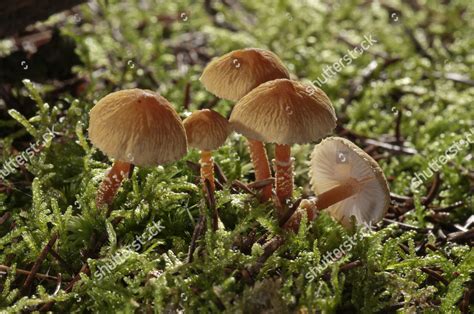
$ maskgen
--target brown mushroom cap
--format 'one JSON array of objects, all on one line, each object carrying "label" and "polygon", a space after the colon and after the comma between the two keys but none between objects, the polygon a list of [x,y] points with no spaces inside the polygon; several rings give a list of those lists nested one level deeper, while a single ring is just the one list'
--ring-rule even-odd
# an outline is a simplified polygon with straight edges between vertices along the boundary
[{"label": "brown mushroom cap", "polygon": [[206,109],[203,110],[195,111],[183,121],[187,136],[189,145],[200,150],[209,151],[214,150],[223,145],[230,133],[231,129],[228,121],[218,113],[212,110]]},{"label": "brown mushroom cap", "polygon": [[336,117],[334,109],[327,95],[320,89],[312,85],[286,79],[277,79],[260,85],[245,96],[235,105],[230,118],[231,126],[238,132],[249,138],[260,141],[281,144],[295,144],[307,143],[318,140],[332,131],[336,126]]},{"label": "brown mushroom cap", "polygon": [[226,54],[210,62],[206,67],[200,79],[206,89],[218,97],[234,101],[238,100],[256,87],[265,82],[280,78],[289,78],[289,72],[277,55],[267,50],[251,48],[236,50]]},{"label": "brown mushroom cap", "polygon": [[180,118],[171,105],[166,99],[153,91],[137,89],[130,89],[111,93],[100,100],[90,111],[89,136],[93,144],[111,158],[141,166],[149,166],[161,164],[178,160],[187,153],[187,144],[185,130]]},{"label": "brown mushroom cap", "polygon": [[382,170],[375,160],[365,152],[350,141],[346,139],[338,137],[329,137],[316,146],[313,151],[311,157],[310,175],[312,188],[317,195],[327,191],[352,179],[359,181],[366,181],[361,186],[359,192],[352,196],[331,206],[327,209],[331,215],[341,222],[346,226],[350,226],[351,216],[355,217],[358,224],[360,224],[380,221],[385,215],[390,203],[390,194],[388,184]]}]

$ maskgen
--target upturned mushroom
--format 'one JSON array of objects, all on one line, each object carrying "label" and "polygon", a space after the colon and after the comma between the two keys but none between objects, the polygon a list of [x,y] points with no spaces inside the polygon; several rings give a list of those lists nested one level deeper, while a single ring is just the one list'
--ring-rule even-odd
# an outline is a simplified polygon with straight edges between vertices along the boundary
[{"label": "upturned mushroom", "polygon": [[195,111],[183,121],[187,136],[189,146],[200,150],[201,157],[200,161],[201,169],[201,179],[204,186],[205,180],[209,180],[212,193],[215,189],[214,176],[214,168],[212,155],[212,151],[217,149],[224,144],[231,131],[230,126],[228,121],[218,113],[212,110],[206,109],[203,110]]},{"label": "upturned mushroom", "polygon": [[336,219],[348,228],[351,224],[351,217],[354,217],[358,224],[376,223],[382,219],[385,215],[390,203],[390,194],[388,184],[381,168],[373,158],[349,140],[338,137],[329,137],[316,146],[312,153],[310,171],[312,189],[318,197],[315,205],[318,209],[326,209]]},{"label": "upturned mushroom", "polygon": [[[278,56],[267,50],[252,48],[233,51],[211,61],[206,67],[200,79],[204,86],[208,91],[221,98],[234,101],[237,101],[256,87],[265,82],[281,78],[289,78],[289,72],[281,61]],[[249,145],[250,156],[254,167],[256,180],[258,181],[267,179],[271,177],[270,165],[268,159],[265,148],[262,142],[252,138],[247,137]],[[268,185],[261,190],[261,201],[267,201],[271,196],[272,186]]]},{"label": "upturned mushroom", "polygon": [[163,97],[153,91],[137,89],[130,89],[111,93],[100,100],[90,111],[89,137],[93,145],[99,149],[110,158],[115,159],[112,167],[101,184],[97,195],[96,202],[98,207],[111,204],[115,195],[123,180],[133,169],[132,165],[143,166],[154,166],[178,160],[187,153],[187,143],[185,130],[181,120],[171,104]]},{"label": "upturned mushroom", "polygon": [[[275,143],[276,194],[283,205],[292,195],[293,187],[293,168],[291,154],[291,145],[309,143],[320,139],[332,131],[336,125],[336,117],[334,109],[327,95],[317,87],[286,79],[277,79],[260,85],[245,96],[236,104],[230,118],[230,123],[235,130],[245,136],[262,142]],[[307,91],[311,88],[312,92]]]}]

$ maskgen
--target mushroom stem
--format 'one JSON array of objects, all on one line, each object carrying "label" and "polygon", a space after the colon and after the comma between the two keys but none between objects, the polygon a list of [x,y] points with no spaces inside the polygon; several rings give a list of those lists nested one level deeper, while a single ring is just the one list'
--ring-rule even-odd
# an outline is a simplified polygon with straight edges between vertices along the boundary
[{"label": "mushroom stem", "polygon": [[113,163],[112,167],[100,185],[96,199],[96,204],[99,209],[103,205],[111,205],[115,195],[117,192],[124,178],[128,176],[132,169],[132,164],[126,162],[118,161],[118,160]]},{"label": "mushroom stem", "polygon": [[351,178],[348,181],[318,195],[315,201],[308,201],[302,202],[298,210],[293,214],[285,225],[285,228],[297,231],[302,217],[301,212],[306,212],[309,221],[313,220],[316,216],[316,212],[325,209],[358,193],[365,183],[371,181],[374,177],[369,176],[358,180]]},{"label": "mushroom stem", "polygon": [[213,163],[212,152],[203,150],[201,153],[200,166],[201,164],[201,180],[204,187],[205,182],[206,178],[209,181],[210,185],[210,193],[214,193],[215,189],[214,172],[214,167]]},{"label": "mushroom stem", "polygon": [[[256,181],[259,181],[271,178],[271,173],[270,166],[264,145],[262,142],[252,139],[248,139],[249,148],[250,152],[250,156],[254,166]],[[272,185],[268,185],[261,189],[260,200],[262,202],[266,202],[271,198],[272,190]]]},{"label": "mushroom stem", "polygon": [[354,179],[351,179],[345,183],[335,187],[329,190],[324,192],[317,196],[317,199],[315,204],[318,209],[323,209],[335,204],[352,196],[359,191],[361,182]]},{"label": "mushroom stem", "polygon": [[283,206],[285,204],[287,199],[291,198],[293,189],[293,169],[291,155],[291,147],[288,145],[283,145],[275,144],[275,161],[276,183],[276,193],[279,200]]}]

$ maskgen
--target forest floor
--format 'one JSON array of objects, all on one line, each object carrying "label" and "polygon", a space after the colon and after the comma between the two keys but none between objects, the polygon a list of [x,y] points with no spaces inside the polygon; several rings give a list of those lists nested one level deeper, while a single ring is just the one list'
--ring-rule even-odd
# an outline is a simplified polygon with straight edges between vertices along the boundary
[{"label": "forest floor", "polygon": [[[270,1],[112,0],[90,2],[36,24],[15,37],[0,41],[0,269],[0,314],[51,310],[55,312],[258,313],[358,312],[363,313],[473,313],[474,228],[474,158],[472,144],[474,137],[474,2],[468,0],[444,1],[380,1]],[[87,135],[90,108],[102,97],[115,90],[137,87],[157,91],[170,101],[183,119],[195,109],[212,108],[228,118],[234,104],[209,94],[198,80],[204,67],[213,57],[248,46],[272,50],[282,59],[296,80],[319,82],[333,103],[339,120],[335,135],[350,139],[378,161],[388,179],[391,191],[391,205],[384,220],[368,228],[345,229],[323,211],[313,222],[303,221],[297,234],[283,231],[274,217],[274,204],[259,204],[245,138],[234,133],[215,154],[218,188],[214,198],[204,194],[199,182],[198,152],[192,150],[179,162],[153,168],[136,168],[130,179],[125,180],[109,212],[100,211],[94,203],[97,189],[112,161],[91,145]],[[294,145],[295,169],[294,203],[313,195],[309,185],[309,157],[314,145]],[[188,251],[196,225],[204,230],[190,262]],[[285,239],[274,253],[265,257],[265,241],[278,237]],[[329,253],[340,252],[323,271],[312,272]],[[213,207],[218,210],[222,223],[215,233],[210,226]],[[350,54],[350,64],[329,73],[334,64]],[[139,246],[135,240],[154,228]],[[272,144],[267,147],[272,159]],[[210,219],[199,220],[201,213]]]}]

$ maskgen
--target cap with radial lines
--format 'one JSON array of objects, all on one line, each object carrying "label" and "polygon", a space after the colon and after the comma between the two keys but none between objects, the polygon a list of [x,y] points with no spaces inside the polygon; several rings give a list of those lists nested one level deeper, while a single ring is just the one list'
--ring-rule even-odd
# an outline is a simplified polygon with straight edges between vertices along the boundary
[{"label": "cap with radial lines", "polygon": [[224,144],[231,131],[230,126],[228,121],[218,113],[212,110],[204,109],[203,110],[195,111],[183,121],[184,126],[186,130],[189,146],[202,150],[210,151],[218,148]]},{"label": "cap with radial lines", "polygon": [[151,166],[176,161],[187,153],[187,143],[185,131],[181,120],[171,104],[163,97],[153,91],[137,89],[129,89],[111,93],[100,100],[90,111],[89,136],[92,143],[109,157],[140,166]]},{"label": "cap with radial lines", "polygon": [[221,98],[229,100],[236,101],[264,82],[280,78],[289,78],[289,72],[277,55],[272,52],[262,49],[250,48],[238,50],[233,51],[213,60],[206,66],[200,79],[206,89],[213,94]]},{"label": "cap with radial lines", "polygon": [[311,179],[310,183],[315,194],[318,195],[346,182],[352,179],[359,181],[364,181],[358,193],[327,208],[331,216],[340,221],[344,226],[350,226],[351,222],[351,216],[354,216],[358,224],[365,224],[378,222],[384,217],[390,203],[390,194],[388,184],[382,170],[376,161],[360,148],[350,141],[346,139],[338,137],[329,137],[324,140],[315,147],[311,155],[310,175]]},{"label": "cap with radial lines", "polygon": [[[234,107],[230,120],[232,127],[238,132],[249,138],[264,142],[283,144],[296,144],[309,143],[320,139],[331,132],[336,126],[336,115],[330,100],[322,90],[312,85],[286,79],[278,79],[261,84],[241,99]],[[309,88],[313,89],[311,93],[307,93]]]}]

